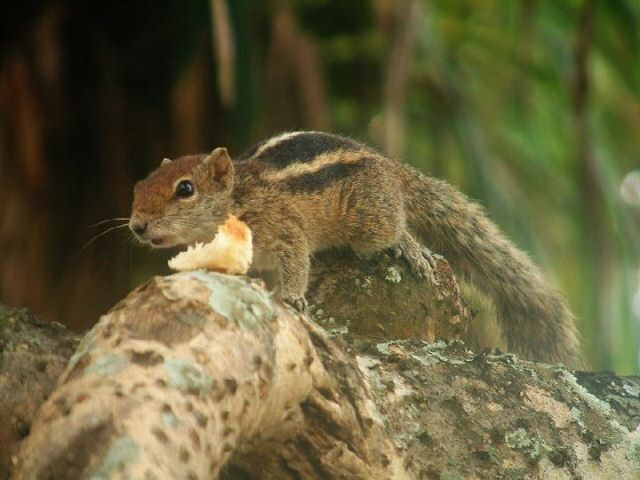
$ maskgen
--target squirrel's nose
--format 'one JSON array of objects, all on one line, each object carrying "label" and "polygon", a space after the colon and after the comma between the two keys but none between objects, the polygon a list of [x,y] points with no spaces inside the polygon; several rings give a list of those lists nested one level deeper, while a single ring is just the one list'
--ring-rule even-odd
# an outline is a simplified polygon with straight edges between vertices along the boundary
[{"label": "squirrel's nose", "polygon": [[147,222],[137,221],[133,221],[130,225],[130,229],[137,235],[142,235],[146,232],[147,228]]}]

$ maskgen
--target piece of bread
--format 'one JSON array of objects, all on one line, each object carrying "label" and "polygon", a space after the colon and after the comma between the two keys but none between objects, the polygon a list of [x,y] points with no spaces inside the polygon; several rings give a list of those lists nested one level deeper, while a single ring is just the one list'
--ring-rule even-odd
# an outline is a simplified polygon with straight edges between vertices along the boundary
[{"label": "piece of bread", "polygon": [[196,242],[195,246],[189,246],[187,250],[179,253],[168,261],[168,266],[172,269],[178,271],[188,271],[202,268],[224,273],[240,275],[246,274],[252,261],[252,238],[251,231],[245,223],[239,220],[231,214],[226,222],[218,227],[218,232],[212,241],[208,243],[202,243]]}]

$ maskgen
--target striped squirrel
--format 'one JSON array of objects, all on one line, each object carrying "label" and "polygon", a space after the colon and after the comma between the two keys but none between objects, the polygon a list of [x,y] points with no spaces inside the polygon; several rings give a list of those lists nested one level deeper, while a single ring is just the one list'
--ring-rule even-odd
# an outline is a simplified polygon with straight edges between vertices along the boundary
[{"label": "striped squirrel", "polygon": [[218,225],[232,213],[247,223],[254,235],[253,270],[275,270],[279,275],[282,298],[299,309],[304,309],[311,253],[334,246],[350,246],[358,255],[369,255],[392,247],[403,256],[418,277],[431,277],[431,258],[420,242],[446,257],[458,275],[468,279],[492,299],[509,349],[529,359],[579,364],[579,343],[573,316],[560,294],[545,282],[539,269],[487,217],[483,209],[444,181],[426,176],[406,165],[348,138],[326,133],[305,131],[280,134],[259,143],[233,161],[223,147],[210,153],[163,160],[161,166],[136,185],[129,226],[139,240],[159,248],[211,241]]}]

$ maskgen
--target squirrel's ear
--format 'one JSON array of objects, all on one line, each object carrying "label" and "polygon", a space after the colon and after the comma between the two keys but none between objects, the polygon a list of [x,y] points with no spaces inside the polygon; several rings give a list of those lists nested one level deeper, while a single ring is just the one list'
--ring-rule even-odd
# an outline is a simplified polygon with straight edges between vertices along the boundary
[{"label": "squirrel's ear", "polygon": [[171,159],[167,158],[164,158],[161,162],[161,166],[167,165],[167,164],[171,163]]},{"label": "squirrel's ear", "polygon": [[233,175],[233,167],[231,159],[226,148],[222,147],[218,147],[211,152],[204,160],[203,163],[209,167],[215,181],[222,183],[226,183]]}]

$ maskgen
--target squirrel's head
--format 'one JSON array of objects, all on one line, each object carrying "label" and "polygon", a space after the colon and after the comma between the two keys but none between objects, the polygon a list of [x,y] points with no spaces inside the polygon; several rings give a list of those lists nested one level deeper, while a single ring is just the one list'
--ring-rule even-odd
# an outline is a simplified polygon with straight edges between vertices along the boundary
[{"label": "squirrel's head", "polygon": [[215,235],[217,226],[227,218],[231,205],[234,180],[234,170],[232,161],[225,148],[217,148],[209,154],[185,156],[174,160],[164,159],[159,168],[154,171],[145,179],[136,184],[129,226],[131,230],[139,240],[158,248],[166,248],[183,244],[191,244],[197,241],[209,241]]}]

